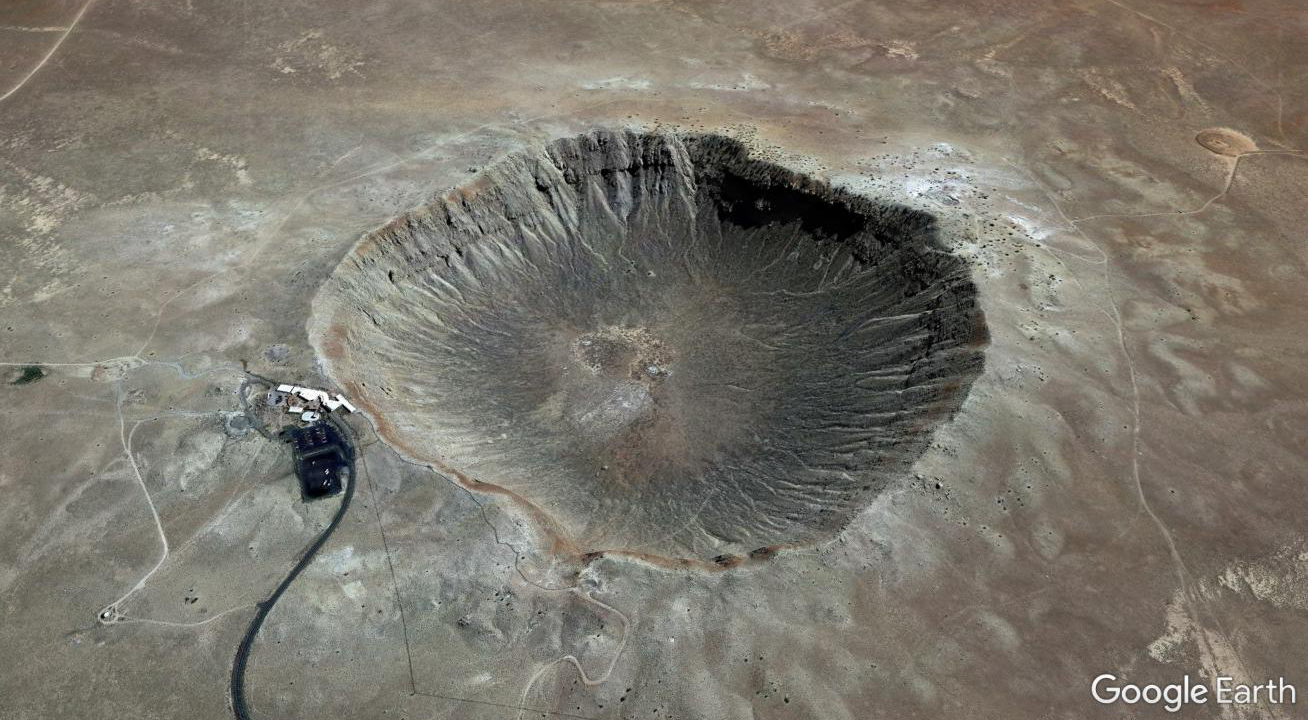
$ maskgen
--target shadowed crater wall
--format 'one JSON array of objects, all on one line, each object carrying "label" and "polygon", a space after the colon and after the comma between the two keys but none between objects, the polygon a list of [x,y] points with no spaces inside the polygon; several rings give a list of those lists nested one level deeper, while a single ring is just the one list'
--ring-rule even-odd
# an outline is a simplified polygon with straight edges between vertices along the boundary
[{"label": "shadowed crater wall", "polygon": [[939,245],[930,215],[848,194],[752,157],[742,145],[725,137],[596,132],[508,158],[460,188],[364,237],[322,287],[309,331],[328,373],[366,410],[385,439],[409,457],[444,469],[475,489],[512,495],[525,505],[564,552],[620,551],[704,562],[824,539],[904,472],[924,449],[932,429],[956,410],[982,366],[986,331],[966,265]]}]

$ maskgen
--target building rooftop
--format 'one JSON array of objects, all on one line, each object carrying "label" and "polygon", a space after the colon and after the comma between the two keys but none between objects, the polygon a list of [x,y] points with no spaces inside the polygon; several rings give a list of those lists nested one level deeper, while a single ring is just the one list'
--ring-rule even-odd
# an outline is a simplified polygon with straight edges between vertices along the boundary
[{"label": "building rooftop", "polygon": [[353,449],[334,426],[327,422],[318,422],[302,428],[291,428],[284,433],[284,437],[291,443],[297,476],[300,481],[302,490],[306,498],[315,498],[335,494],[342,489],[342,474],[348,472],[353,455]]}]

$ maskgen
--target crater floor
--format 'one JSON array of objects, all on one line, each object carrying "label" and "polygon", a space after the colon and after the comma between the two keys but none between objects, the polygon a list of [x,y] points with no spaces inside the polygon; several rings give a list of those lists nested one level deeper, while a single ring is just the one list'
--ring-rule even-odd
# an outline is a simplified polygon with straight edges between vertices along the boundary
[{"label": "crater floor", "polygon": [[455,471],[472,488],[490,484],[527,504],[562,546],[580,555],[612,551],[701,561],[752,552],[756,555],[830,536],[892,481],[902,479],[937,423],[951,416],[981,367],[985,331],[966,263],[947,251],[929,214],[858,197],[750,157],[744,145],[720,136],[597,132],[509,158],[458,190],[365,236],[317,296],[312,336],[326,359],[326,371],[366,407],[385,438],[409,457]]}]

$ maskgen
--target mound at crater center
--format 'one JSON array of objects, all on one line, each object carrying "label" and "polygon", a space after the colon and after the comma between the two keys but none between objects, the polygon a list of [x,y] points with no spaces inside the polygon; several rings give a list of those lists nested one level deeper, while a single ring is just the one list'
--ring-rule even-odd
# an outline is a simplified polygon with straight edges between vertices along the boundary
[{"label": "mound at crater center", "polygon": [[942,248],[930,215],[848,194],[749,155],[744,145],[719,136],[596,132],[508,158],[470,183],[366,236],[335,270],[320,292],[309,331],[329,375],[358,399],[384,439],[409,457],[448,470],[472,488],[508,493],[532,510],[565,549],[581,553],[615,551],[697,560],[824,540],[908,469],[925,448],[933,428],[957,409],[981,368],[986,331],[966,265]]}]

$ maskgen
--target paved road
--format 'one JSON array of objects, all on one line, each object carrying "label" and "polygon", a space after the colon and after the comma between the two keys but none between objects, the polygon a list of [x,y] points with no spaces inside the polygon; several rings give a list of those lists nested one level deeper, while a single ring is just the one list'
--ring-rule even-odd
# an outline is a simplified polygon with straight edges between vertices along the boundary
[{"label": "paved road", "polygon": [[[297,563],[267,599],[258,605],[258,609],[238,647],[233,663],[230,684],[230,694],[234,716],[239,720],[251,720],[252,716],[245,693],[246,685],[246,668],[255,640],[265,621],[282,595],[326,543],[348,511],[355,491],[357,478],[355,457],[351,457],[349,462],[348,482],[345,488],[340,505],[331,521],[320,536],[306,549]],[[342,436],[356,448],[353,434],[346,424],[329,416],[329,420],[340,430]]]}]

